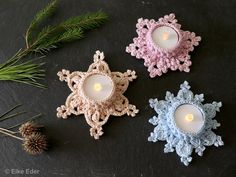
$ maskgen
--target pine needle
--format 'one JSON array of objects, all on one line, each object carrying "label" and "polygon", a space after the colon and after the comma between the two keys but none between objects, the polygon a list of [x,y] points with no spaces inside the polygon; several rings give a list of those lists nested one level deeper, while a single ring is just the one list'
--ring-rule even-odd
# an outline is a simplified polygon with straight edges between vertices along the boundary
[{"label": "pine needle", "polygon": [[30,118],[15,125],[7,128],[9,130],[17,127],[23,124],[24,123],[29,122],[27,121],[32,121],[38,118],[39,116],[40,118],[42,114],[40,113]]},{"label": "pine needle", "polygon": [[20,115],[26,113],[25,110],[24,112],[20,112],[12,114],[6,117],[0,119],[0,122],[6,120]]},{"label": "pine needle", "polygon": [[17,105],[12,108],[8,110],[4,113],[0,115],[0,119],[4,117],[4,116],[8,114],[17,108],[21,106],[21,104],[19,104]]},{"label": "pine needle", "polygon": [[41,88],[45,88],[46,87],[36,81],[39,79],[43,79],[44,75],[45,77],[45,71],[40,67],[45,63],[34,63],[34,62],[30,60],[19,64],[9,65],[6,66],[0,69],[0,80],[5,81],[13,81],[30,85]]}]

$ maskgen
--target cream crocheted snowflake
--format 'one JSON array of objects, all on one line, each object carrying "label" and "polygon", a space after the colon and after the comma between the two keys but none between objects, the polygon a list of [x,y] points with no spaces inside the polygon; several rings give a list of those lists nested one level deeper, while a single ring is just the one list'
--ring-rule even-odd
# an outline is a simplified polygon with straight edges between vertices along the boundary
[{"label": "cream crocheted snowflake", "polygon": [[[96,51],[94,58],[94,63],[91,64],[87,72],[82,72],[78,71],[72,72],[64,69],[58,73],[59,79],[62,81],[66,81],[68,85],[72,92],[68,97],[64,105],[57,108],[57,117],[65,119],[72,114],[77,115],[84,114],[87,122],[90,126],[90,135],[97,139],[103,134],[102,127],[108,120],[110,115],[117,116],[121,116],[126,114],[133,117],[139,112],[135,105],[129,104],[129,101],[123,94],[127,89],[130,82],[137,78],[135,71],[127,70],[128,71],[123,73],[119,72],[111,72],[108,65],[104,60],[104,56],[103,52]],[[100,74],[109,77],[114,87],[111,94],[107,99],[100,101],[94,100],[90,98],[85,94],[84,81],[90,76],[95,74]]]}]

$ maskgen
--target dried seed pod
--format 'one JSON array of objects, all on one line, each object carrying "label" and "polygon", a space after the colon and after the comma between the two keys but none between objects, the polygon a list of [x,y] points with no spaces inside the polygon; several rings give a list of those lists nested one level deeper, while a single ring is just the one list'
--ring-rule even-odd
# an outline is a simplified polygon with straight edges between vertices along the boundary
[{"label": "dried seed pod", "polygon": [[43,151],[47,149],[47,143],[46,138],[45,136],[38,133],[34,134],[33,134],[29,136],[24,139],[23,148],[25,151],[32,155],[37,155],[42,153]]},{"label": "dried seed pod", "polygon": [[19,127],[19,131],[23,137],[27,137],[38,132],[39,130],[39,126],[37,126],[34,122],[30,121],[28,122],[27,122],[23,124]]}]

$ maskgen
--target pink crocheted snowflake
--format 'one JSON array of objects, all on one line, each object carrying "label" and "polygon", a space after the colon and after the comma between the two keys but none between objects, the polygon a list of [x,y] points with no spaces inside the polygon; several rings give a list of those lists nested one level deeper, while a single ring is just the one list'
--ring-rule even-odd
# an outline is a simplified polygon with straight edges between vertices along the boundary
[{"label": "pink crocheted snowflake", "polygon": [[[169,69],[174,71],[178,69],[179,71],[189,72],[190,70],[189,66],[192,64],[190,57],[189,52],[194,50],[194,46],[199,45],[199,41],[201,40],[201,36],[196,36],[194,32],[184,31],[180,29],[181,25],[177,23],[177,21],[174,14],[169,14],[171,15],[166,15],[158,20],[159,21],[144,19],[142,18],[138,19],[138,23],[136,24],[138,37],[134,38],[132,43],[126,48],[126,52],[127,52],[134,56],[138,59],[144,59],[144,65],[147,67],[151,77],[153,78],[157,76],[161,76],[162,74],[167,72]],[[152,36],[152,32],[157,28],[162,26],[167,26],[173,28],[177,32],[178,36],[178,41],[177,45],[173,48],[169,49],[163,49],[153,42]]]}]

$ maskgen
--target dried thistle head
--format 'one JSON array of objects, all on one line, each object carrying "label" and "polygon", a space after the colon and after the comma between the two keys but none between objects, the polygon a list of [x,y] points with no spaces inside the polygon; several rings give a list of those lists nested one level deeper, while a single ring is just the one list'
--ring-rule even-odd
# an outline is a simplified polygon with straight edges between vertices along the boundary
[{"label": "dried thistle head", "polygon": [[28,122],[27,122],[23,124],[19,127],[19,131],[23,137],[27,137],[33,134],[38,132],[39,130],[39,128],[34,122],[30,121]]},{"label": "dried thistle head", "polygon": [[46,138],[45,136],[38,133],[34,134],[33,134],[28,137],[24,139],[23,148],[25,151],[32,155],[38,155],[42,153],[43,151],[47,149],[47,143]]}]

